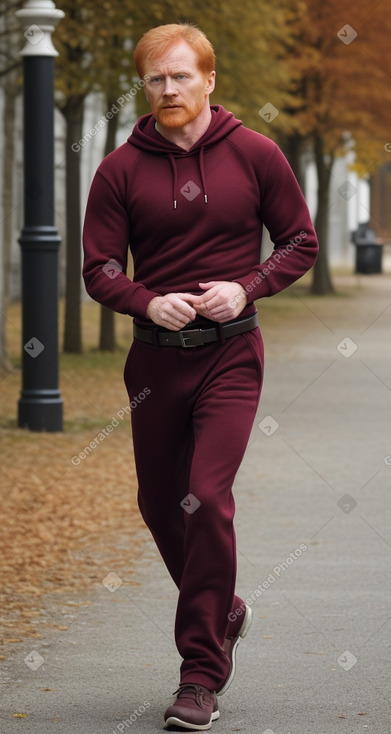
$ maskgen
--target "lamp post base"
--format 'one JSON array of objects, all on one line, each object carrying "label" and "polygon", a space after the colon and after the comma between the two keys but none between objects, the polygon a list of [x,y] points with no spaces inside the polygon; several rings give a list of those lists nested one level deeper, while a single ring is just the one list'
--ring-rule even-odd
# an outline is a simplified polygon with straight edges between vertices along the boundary
[{"label": "lamp post base", "polygon": [[63,430],[63,401],[58,390],[42,390],[38,393],[35,391],[22,391],[20,400],[18,402],[18,427],[27,428],[32,431],[59,432]]}]

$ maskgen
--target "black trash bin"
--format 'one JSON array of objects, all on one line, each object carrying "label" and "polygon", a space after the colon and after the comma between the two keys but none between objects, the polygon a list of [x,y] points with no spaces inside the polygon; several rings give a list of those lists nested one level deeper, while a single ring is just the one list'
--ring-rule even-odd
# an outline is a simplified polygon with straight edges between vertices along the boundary
[{"label": "black trash bin", "polygon": [[355,273],[373,274],[382,272],[382,241],[376,236],[376,232],[369,225],[369,223],[360,223],[357,230],[353,232],[352,239],[356,247]]}]

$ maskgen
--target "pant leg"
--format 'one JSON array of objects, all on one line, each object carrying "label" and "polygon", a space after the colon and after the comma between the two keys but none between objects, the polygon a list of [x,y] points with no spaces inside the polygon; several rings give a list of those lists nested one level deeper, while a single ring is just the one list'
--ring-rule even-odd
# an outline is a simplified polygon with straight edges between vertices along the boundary
[{"label": "pant leg", "polygon": [[143,402],[132,410],[132,433],[136,468],[139,486],[138,491],[138,502],[141,514],[154,539],[169,572],[178,588],[182,579],[185,523],[183,509],[180,503],[187,493],[193,446],[193,434],[191,408],[187,403],[183,387],[182,368],[177,349],[156,348],[134,340],[125,367],[124,377],[130,400],[147,388],[149,393]]},{"label": "pant leg", "polygon": [[260,334],[248,338],[246,334],[227,341],[219,360],[213,363],[205,381],[200,387],[193,407],[194,447],[190,474],[189,491],[200,503],[196,510],[186,516],[186,523],[184,552],[185,562],[178,602],[175,631],[178,650],[183,659],[181,670],[181,683],[192,682],[216,689],[225,679],[230,665],[221,647],[227,633],[229,615],[239,598],[234,595],[236,578],[236,541],[233,521],[235,510],[232,486],[243,457],[254,420],[259,400],[262,380]]},{"label": "pant leg", "polygon": [[[125,381],[131,398],[148,386],[149,396],[132,411],[133,438],[139,485],[139,503],[142,514],[155,539],[167,567],[179,589],[179,596],[175,630],[178,649],[183,658],[181,682],[196,682],[214,689],[226,677],[228,662],[221,648],[227,629],[229,612],[238,607],[238,597],[234,596],[236,569],[235,535],[233,525],[234,507],[232,484],[245,450],[258,403],[261,388],[263,351],[259,330],[229,340],[224,344],[192,349],[152,348],[137,341],[132,348],[125,370]],[[185,509],[180,503],[190,492],[199,504],[193,511],[194,503]]]}]

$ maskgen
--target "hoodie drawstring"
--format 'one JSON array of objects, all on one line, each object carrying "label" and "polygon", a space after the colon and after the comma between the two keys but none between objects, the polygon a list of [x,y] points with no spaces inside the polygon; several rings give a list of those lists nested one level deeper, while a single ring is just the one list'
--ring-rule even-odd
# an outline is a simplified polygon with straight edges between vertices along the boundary
[{"label": "hoodie drawstring", "polygon": [[206,182],[204,166],[204,146],[201,146],[199,156],[199,165],[202,184],[205,204],[206,202],[207,204],[208,200],[206,186]]},{"label": "hoodie drawstring", "polygon": [[[173,176],[173,208],[176,209],[177,207],[177,187],[178,179],[177,168],[175,158],[170,152],[168,156],[172,170]],[[206,185],[206,181],[204,165],[204,146],[201,146],[199,153],[199,163],[200,175],[202,184],[204,201],[207,205],[208,199]]]},{"label": "hoodie drawstring", "polygon": [[173,174],[173,206],[175,210],[177,207],[177,197],[176,199],[177,191],[177,169],[175,161],[175,159],[172,154],[167,155],[169,158]]}]

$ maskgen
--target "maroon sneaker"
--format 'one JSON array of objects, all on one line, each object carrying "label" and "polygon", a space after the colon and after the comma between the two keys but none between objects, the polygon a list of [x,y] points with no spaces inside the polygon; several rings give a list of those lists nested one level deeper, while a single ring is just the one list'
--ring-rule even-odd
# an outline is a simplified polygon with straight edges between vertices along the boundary
[{"label": "maroon sneaker", "polygon": [[177,695],[176,702],[167,709],[164,716],[166,726],[176,726],[192,730],[206,730],[210,729],[213,721],[219,718],[218,704],[215,692],[201,685],[188,683],[180,685],[173,695]]},{"label": "maroon sneaker", "polygon": [[235,636],[227,637],[222,645],[223,649],[230,661],[230,667],[228,675],[221,688],[216,691],[216,695],[222,695],[226,692],[234,677],[236,670],[236,651],[241,638],[246,636],[251,624],[252,618],[252,610],[250,606],[246,604],[244,618],[241,627]]}]

